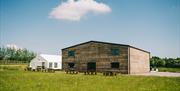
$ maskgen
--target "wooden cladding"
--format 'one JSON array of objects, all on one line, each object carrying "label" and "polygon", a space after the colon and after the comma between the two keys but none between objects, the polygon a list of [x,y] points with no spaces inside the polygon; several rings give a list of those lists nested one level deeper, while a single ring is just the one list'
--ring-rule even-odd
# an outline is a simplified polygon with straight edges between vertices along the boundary
[{"label": "wooden cladding", "polygon": [[[107,44],[90,42],[90,43],[85,44],[73,47],[72,47],[62,50],[63,70],[68,68],[68,63],[73,63],[75,64],[75,68],[79,71],[85,71],[92,67],[96,69],[96,71],[103,71],[107,69],[111,69],[112,68],[112,64],[111,63],[120,63],[118,64],[113,64],[114,65],[113,67],[119,68],[119,72],[127,73],[128,69],[128,47],[126,46],[113,45]],[[75,52],[74,57],[72,57],[73,53],[72,54],[69,52]],[[96,64],[90,67],[90,63],[94,63]],[[69,55],[70,53],[71,55],[71,56]]]}]

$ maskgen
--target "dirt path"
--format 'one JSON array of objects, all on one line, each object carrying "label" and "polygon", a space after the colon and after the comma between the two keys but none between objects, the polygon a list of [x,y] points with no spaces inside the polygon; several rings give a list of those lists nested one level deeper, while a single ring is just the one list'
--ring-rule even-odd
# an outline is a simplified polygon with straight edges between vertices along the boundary
[{"label": "dirt path", "polygon": [[148,73],[135,74],[132,75],[138,75],[151,76],[160,76],[173,77],[180,77],[180,73],[166,72],[150,72]]}]

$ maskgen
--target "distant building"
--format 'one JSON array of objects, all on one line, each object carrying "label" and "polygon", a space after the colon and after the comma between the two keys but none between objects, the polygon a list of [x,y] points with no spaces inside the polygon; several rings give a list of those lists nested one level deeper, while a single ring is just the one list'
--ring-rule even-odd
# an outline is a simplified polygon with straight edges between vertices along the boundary
[{"label": "distant building", "polygon": [[39,67],[43,68],[44,69],[55,69],[59,70],[62,69],[62,60],[61,56],[57,55],[49,55],[45,54],[41,54],[35,57],[35,58],[31,60],[30,64],[30,68],[35,69]]},{"label": "distant building", "polygon": [[95,41],[91,41],[87,42],[79,44],[62,49],[62,66],[64,70],[68,70],[70,68],[74,68],[78,71],[82,72],[90,70],[95,70],[98,72],[102,72],[108,69],[115,69],[119,71],[121,73],[132,74],[141,73],[145,73],[150,71],[150,62],[149,64],[150,58],[150,52],[144,50],[128,45],[112,43],[103,42]]}]

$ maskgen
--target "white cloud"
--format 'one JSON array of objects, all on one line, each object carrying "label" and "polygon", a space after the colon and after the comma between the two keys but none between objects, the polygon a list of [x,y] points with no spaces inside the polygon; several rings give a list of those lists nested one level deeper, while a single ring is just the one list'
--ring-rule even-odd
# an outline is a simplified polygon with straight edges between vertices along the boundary
[{"label": "white cloud", "polygon": [[107,5],[103,3],[99,3],[94,0],[68,0],[65,2],[63,2],[58,6],[52,10],[49,16],[50,18],[59,19],[69,20],[74,21],[78,21],[83,17],[89,13],[91,12],[94,13],[98,13],[102,14],[111,12],[111,8]]},{"label": "white cloud", "polygon": [[7,44],[6,47],[17,50],[22,49],[24,48],[19,47],[15,44]]}]

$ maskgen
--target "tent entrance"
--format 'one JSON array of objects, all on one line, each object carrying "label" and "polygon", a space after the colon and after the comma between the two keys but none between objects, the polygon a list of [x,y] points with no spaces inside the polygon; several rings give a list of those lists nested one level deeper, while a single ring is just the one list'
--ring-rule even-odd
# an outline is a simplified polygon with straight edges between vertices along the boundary
[{"label": "tent entrance", "polygon": [[45,62],[42,62],[42,69],[45,69]]}]

